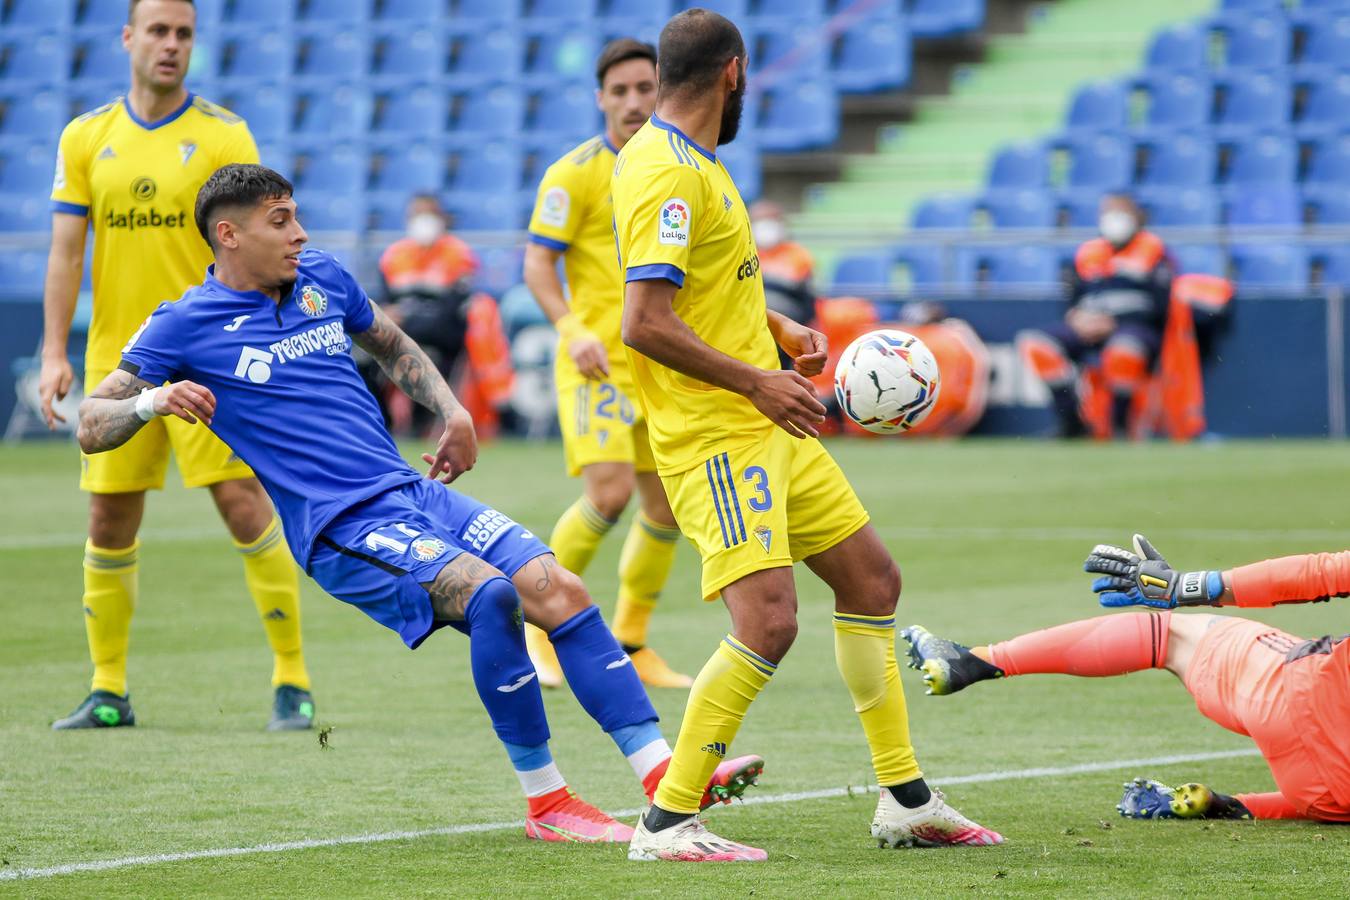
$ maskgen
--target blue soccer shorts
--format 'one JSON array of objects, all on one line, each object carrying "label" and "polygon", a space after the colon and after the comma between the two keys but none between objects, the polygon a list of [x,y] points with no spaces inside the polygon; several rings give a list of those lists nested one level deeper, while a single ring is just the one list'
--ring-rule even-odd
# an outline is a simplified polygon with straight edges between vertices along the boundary
[{"label": "blue soccer shorts", "polygon": [[462,553],[471,553],[510,578],[530,560],[552,552],[545,544],[513,520],[490,507],[439,482],[425,478],[388,491],[350,507],[329,523],[316,541],[308,572],[324,590],[398,633],[409,648],[416,648],[436,629],[450,623],[435,622],[429,595],[422,585],[434,581],[443,567]]}]

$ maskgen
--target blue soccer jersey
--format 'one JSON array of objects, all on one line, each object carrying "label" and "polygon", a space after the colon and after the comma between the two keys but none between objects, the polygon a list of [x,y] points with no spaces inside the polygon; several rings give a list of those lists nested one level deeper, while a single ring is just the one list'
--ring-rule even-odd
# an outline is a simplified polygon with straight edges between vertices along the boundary
[{"label": "blue soccer jersey", "polygon": [[218,405],[210,428],[250,465],[277,507],[293,557],[308,571],[314,541],[335,516],[358,502],[423,477],[403,460],[385,426],[377,402],[367,389],[350,355],[350,334],[366,331],[375,318],[368,297],[352,276],[330,254],[307,249],[301,254],[297,282],[280,304],[260,292],[235,292],[216,279],[211,268],[204,283],[187,291],[179,302],[161,304],[123,349],[122,368],[151,384],[187,379],[211,389]]}]

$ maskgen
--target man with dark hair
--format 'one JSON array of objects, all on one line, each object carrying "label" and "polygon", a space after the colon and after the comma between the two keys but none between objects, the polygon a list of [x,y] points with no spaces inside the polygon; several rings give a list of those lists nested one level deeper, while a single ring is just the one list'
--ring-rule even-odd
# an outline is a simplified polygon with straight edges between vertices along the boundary
[{"label": "man with dark hair", "polygon": [[[648,623],[673,562],[679,533],[654,465],[645,420],[637,411],[631,375],[619,335],[623,285],[615,266],[610,181],[616,154],[654,111],[656,94],[656,48],[628,37],[607,44],[597,62],[597,103],[605,118],[605,131],[570,151],[550,166],[539,187],[525,258],[524,278],[537,301],[559,330],[559,344],[555,359],[557,405],[568,475],[582,477],[583,493],[555,524],[550,543],[564,566],[581,574],[628,504],[636,487],[641,504],[625,540],[619,567],[619,589],[612,629],[646,685],[688,689],[693,679],[671,669],[647,643]],[[545,634],[530,628],[526,639],[542,684],[554,687],[562,681],[557,659]],[[565,292],[556,266],[563,257],[570,297]]]},{"label": "man with dark hair", "polygon": [[[133,0],[121,38],[130,58],[131,85],[125,97],[83,114],[67,125],[60,140],[53,191],[52,239],[45,291],[45,326],[40,383],[43,410],[50,427],[61,418],[51,403],[69,392],[75,376],[66,349],[81,282],[87,229],[94,227],[93,310],[85,360],[85,388],[98,384],[118,364],[120,347],[160,301],[176,298],[199,279],[211,258],[209,248],[191,228],[191,205],[199,187],[216,168],[228,163],[258,161],[257,150],[244,120],[187,90],[184,83],[195,38],[196,13],[190,0]],[[81,458],[81,487],[90,493],[89,538],[85,548],[83,612],[94,671],[90,694],[73,713],[53,724],[58,729],[135,725],[126,672],[131,621],[138,594],[138,537],[147,490],[163,487],[171,447],[186,487],[207,487],[243,561],[245,578],[274,654],[272,731],[310,728],[315,711],[302,649],[297,572],[285,549],[280,523],[250,468],[212,433],[174,420],[156,420],[116,452]]]},{"label": "man with dark hair", "polygon": [[[621,329],[641,406],[648,422],[654,458],[678,523],[702,553],[704,599],[723,597],[734,626],[701,671],[691,691],[672,764],[630,845],[630,860],[760,861],[766,852],[713,836],[698,819],[698,785],[726,753],[754,697],[766,686],[795,638],[797,601],[792,565],[801,559],[835,591],[835,656],[866,733],[881,791],[871,833],[882,846],[998,844],[1003,838],[963,817],[926,785],[915,759],[894,649],[894,615],[900,587],[899,572],[843,473],[816,438],[825,413],[807,376],[821,373],[827,356],[824,336],[767,308],[760,265],[745,205],[715,150],[735,137],[746,84],[745,48],[736,27],[720,15],[696,8],[674,17],[662,31],[659,55],[661,82],[656,112],[620,152],[611,184],[617,245],[626,283]],[[778,367],[778,347],[793,359],[795,371]]]},{"label": "man with dark hair", "polygon": [[[545,545],[503,514],[444,485],[473,466],[478,451],[473,422],[424,352],[381,311],[333,256],[303,248],[306,241],[286,179],[261,165],[230,165],[214,173],[200,191],[194,218],[216,254],[203,284],[189,289],[179,302],[162,304],[124,348],[121,364],[81,405],[80,446],[91,455],[119,447],[150,422],[169,416],[211,427],[252,465],[281,515],[291,553],[321,587],[395,631],[411,649],[447,624],[469,635],[473,680],[528,799],[526,836],[547,841],[621,841],[633,831],[571,794],[551,757],[542,697],[524,645],[521,616],[551,631],[569,683],[582,706],[612,736],[651,798],[671,756],[641,685],[577,577],[560,566]],[[447,423],[423,478],[403,460],[351,359],[352,339],[380,363],[392,382]],[[707,804],[739,796],[758,772],[740,772],[708,784]]]}]

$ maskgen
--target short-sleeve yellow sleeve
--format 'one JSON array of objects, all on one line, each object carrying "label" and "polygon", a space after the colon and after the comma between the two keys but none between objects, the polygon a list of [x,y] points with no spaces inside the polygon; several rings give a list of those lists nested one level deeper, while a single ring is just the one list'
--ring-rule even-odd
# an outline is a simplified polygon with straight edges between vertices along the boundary
[{"label": "short-sleeve yellow sleeve", "polygon": [[89,179],[89,162],[87,145],[79,119],[66,125],[61,136],[56,157],[55,172],[51,196],[53,211],[83,216],[88,216],[92,200]]},{"label": "short-sleeve yellow sleeve", "polygon": [[217,167],[232,164],[256,164],[260,162],[259,153],[253,137],[245,122],[241,120],[224,128],[224,135],[217,145]]},{"label": "short-sleeve yellow sleeve", "polygon": [[587,198],[586,169],[565,157],[548,168],[540,184],[528,229],[530,241],[558,251],[566,251],[573,242],[586,214],[585,206]]},{"label": "short-sleeve yellow sleeve", "polygon": [[701,226],[706,207],[705,201],[706,185],[698,171],[687,165],[667,165],[656,170],[630,171],[617,175],[614,184],[614,209],[616,233],[626,281],[666,279],[682,287],[689,264],[690,247]]}]

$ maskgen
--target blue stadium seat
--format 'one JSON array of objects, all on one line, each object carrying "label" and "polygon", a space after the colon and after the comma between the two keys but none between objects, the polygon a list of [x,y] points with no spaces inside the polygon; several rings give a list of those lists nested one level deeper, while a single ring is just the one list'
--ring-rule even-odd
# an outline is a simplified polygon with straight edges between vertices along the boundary
[{"label": "blue stadium seat", "polygon": [[[478,20],[509,22],[522,17],[522,0],[451,0],[451,21]],[[383,0],[386,8],[395,14],[383,14],[383,18],[417,19],[423,21],[434,21],[442,15],[443,0]]]},{"label": "blue stadium seat", "polygon": [[296,46],[294,73],[299,77],[326,81],[359,79],[365,77],[369,69],[371,49],[366,33],[359,28],[318,28],[301,31]]},{"label": "blue stadium seat", "polygon": [[1168,247],[1176,263],[1178,273],[1186,274],[1206,274],[1220,276],[1227,276],[1227,261],[1224,253],[1218,246],[1203,244],[1181,244]]},{"label": "blue stadium seat", "polygon": [[0,136],[38,136],[47,141],[58,135],[68,121],[67,112],[62,95],[50,90],[11,92],[0,86]]},{"label": "blue stadium seat", "polygon": [[739,21],[749,16],[749,0],[676,0],[676,11],[697,7],[705,8],[718,13],[734,21]]},{"label": "blue stadium seat", "polygon": [[762,192],[762,164],[758,147],[750,135],[739,135],[732,144],[717,148],[717,155],[731,176],[744,202],[748,204],[758,200]]},{"label": "blue stadium seat", "polygon": [[524,43],[517,29],[491,28],[485,31],[481,29],[456,30],[449,35],[451,80],[456,84],[488,83],[500,79],[512,80],[523,70],[525,55]]},{"label": "blue stadium seat", "polygon": [[787,79],[804,78],[819,78],[828,67],[827,46],[821,39],[816,24],[794,23],[776,23],[771,25],[757,25],[746,37],[755,74],[766,76],[775,85]]},{"label": "blue stadium seat", "polygon": [[1299,63],[1304,66],[1340,67],[1350,60],[1350,3],[1342,12],[1305,18],[1304,30],[1305,38]]},{"label": "blue stadium seat", "polygon": [[1161,74],[1143,79],[1143,85],[1149,99],[1146,119],[1148,126],[1174,128],[1206,126],[1210,120],[1213,107],[1213,87],[1208,78],[1190,74]]},{"label": "blue stadium seat", "polygon": [[1232,184],[1252,185],[1257,184],[1287,184],[1296,180],[1299,154],[1297,143],[1290,136],[1277,132],[1265,132],[1234,143],[1226,180]]},{"label": "blue stadium seat", "polygon": [[598,0],[526,0],[527,16],[532,21],[543,19],[559,19],[571,21],[594,18],[598,11]]},{"label": "blue stadium seat", "polygon": [[29,190],[19,193],[0,193],[0,232],[40,232],[49,229],[51,218],[50,203],[43,194]]},{"label": "blue stadium seat", "polygon": [[262,164],[279,172],[293,181],[295,173],[295,158],[288,139],[284,137],[273,141],[257,141],[260,160]]},{"label": "blue stadium seat", "polygon": [[344,192],[328,192],[316,190],[298,190],[296,198],[297,208],[297,217],[304,228],[310,232],[355,232],[364,230],[366,219],[363,197],[359,194]]},{"label": "blue stadium seat", "polygon": [[377,0],[299,0],[299,9],[296,17],[301,21],[348,25],[366,22],[371,17],[372,7]]},{"label": "blue stadium seat", "polygon": [[1060,279],[1059,261],[1053,249],[1042,245],[1026,245],[1022,246],[1002,246],[992,247],[982,253],[980,260],[987,269],[988,284],[1008,287],[1023,286],[1044,286],[1057,283]]},{"label": "blue stadium seat", "polygon": [[[6,31],[18,29],[66,29],[74,23],[74,0],[10,0],[3,22]],[[120,12],[125,19],[125,8]]]},{"label": "blue stadium seat", "polygon": [[25,193],[45,199],[51,186],[56,150],[50,142],[52,138],[41,138],[30,142],[0,144],[0,192],[13,193]]},{"label": "blue stadium seat", "polygon": [[120,32],[95,35],[75,44],[75,78],[83,80],[91,80],[120,78],[124,80],[129,76],[129,57],[122,46]]},{"label": "blue stadium seat", "polygon": [[326,136],[343,139],[365,134],[370,127],[373,117],[373,99],[371,93],[362,85],[339,83],[306,88],[295,93],[295,134],[304,137]]},{"label": "blue stadium seat", "polygon": [[1304,216],[1301,194],[1291,186],[1263,186],[1258,189],[1241,189],[1232,196],[1228,209],[1227,222],[1232,227],[1291,228],[1302,225]]},{"label": "blue stadium seat", "polygon": [[647,18],[605,18],[597,21],[601,44],[622,37],[632,37],[655,46],[659,40],[659,34],[665,22],[665,19]]},{"label": "blue stadium seat", "polygon": [[1209,39],[1204,29],[1193,23],[1182,23],[1159,30],[1153,38],[1146,56],[1146,68],[1152,70],[1168,70],[1175,71],[1198,70],[1207,67]]},{"label": "blue stadium seat", "polygon": [[867,93],[904,87],[910,80],[913,55],[909,30],[901,20],[876,20],[857,23],[836,38],[832,51],[831,68],[832,78],[837,89],[845,92]]},{"label": "blue stadium seat", "polygon": [[449,103],[446,93],[435,85],[417,84],[399,86],[375,96],[374,114],[372,118],[373,131],[382,134],[397,133],[425,136],[441,135],[449,125]]},{"label": "blue stadium seat", "polygon": [[1057,198],[1057,217],[1059,225],[1069,228],[1093,228],[1097,227],[1103,190],[1094,188],[1061,191]]},{"label": "blue stadium seat", "polygon": [[256,27],[259,31],[270,30],[288,25],[293,19],[294,3],[289,0],[227,0],[222,11],[222,19],[226,24]]},{"label": "blue stadium seat", "polygon": [[1214,142],[1208,139],[1185,133],[1179,133],[1149,140],[1146,144],[1145,165],[1139,182],[1144,185],[1210,185],[1217,175],[1217,152]]},{"label": "blue stadium seat", "polygon": [[1321,265],[1321,283],[1328,286],[1333,285],[1338,286],[1343,289],[1350,288],[1350,246],[1340,245],[1317,247],[1312,253]]},{"label": "blue stadium seat", "polygon": [[297,190],[340,192],[359,192],[365,189],[368,176],[368,162],[365,150],[355,144],[333,143],[324,141],[296,148],[295,179]]},{"label": "blue stadium seat", "polygon": [[1141,188],[1135,197],[1147,214],[1148,224],[1153,227],[1218,227],[1222,220],[1222,206],[1217,192],[1208,187],[1181,187],[1177,185],[1168,185],[1160,187]]},{"label": "blue stadium seat", "polygon": [[1290,83],[1282,76],[1264,72],[1244,72],[1230,75],[1220,82],[1218,124],[1232,129],[1277,128],[1283,127],[1291,120],[1293,99]]},{"label": "blue stadium seat", "polygon": [[525,224],[515,195],[502,192],[484,193],[476,191],[465,192],[455,191],[443,195],[445,207],[452,215],[455,229],[470,231],[482,230],[495,231],[518,229]]},{"label": "blue stadium seat", "polygon": [[525,72],[544,84],[553,84],[560,80],[577,80],[593,78],[595,60],[599,51],[595,29],[590,24],[576,24],[571,27],[550,26],[536,30],[528,36]]},{"label": "blue stadium seat", "polygon": [[120,34],[121,26],[127,22],[127,4],[102,0],[83,0],[76,4],[76,12],[74,24],[83,29],[107,31],[111,29]]},{"label": "blue stadium seat", "polygon": [[1247,289],[1302,290],[1309,286],[1310,264],[1307,250],[1300,245],[1288,244],[1262,243],[1258,244],[1235,244],[1230,249],[1233,274],[1239,290]]},{"label": "blue stadium seat", "polygon": [[435,193],[442,188],[446,180],[446,156],[442,147],[437,144],[428,142],[400,140],[381,144],[373,148],[371,189],[379,191],[400,191],[406,193]]},{"label": "blue stadium seat", "polygon": [[930,195],[922,199],[916,207],[913,213],[912,227],[916,229],[968,229],[971,225],[974,208],[974,201],[969,195],[956,193],[941,193]]},{"label": "blue stadium seat", "polygon": [[1350,184],[1350,134],[1341,134],[1313,143],[1311,147],[1311,158],[1304,179],[1305,183],[1321,185],[1341,185]]},{"label": "blue stadium seat", "polygon": [[831,280],[830,295],[835,297],[850,296],[873,297],[889,291],[894,260],[888,251],[875,251],[866,253],[858,253],[843,257],[837,263]]},{"label": "blue stadium seat", "polygon": [[224,78],[256,78],[262,76],[273,76],[286,77],[293,71],[294,59],[294,48],[289,38],[280,33],[270,31],[259,33],[243,29],[232,29],[223,33],[217,63],[217,73]]},{"label": "blue stadium seat", "polygon": [[117,81],[99,82],[82,82],[71,85],[66,94],[65,116],[67,120],[98,108],[123,96],[126,91],[126,78]]},{"label": "blue stadium seat", "polygon": [[402,27],[397,29],[378,33],[374,41],[372,74],[383,77],[392,77],[402,80],[428,81],[440,78],[446,72],[448,52],[443,34],[440,30]]},{"label": "blue stadium seat", "polygon": [[835,91],[817,81],[800,81],[764,90],[755,109],[748,114],[761,147],[769,152],[787,152],[818,148],[832,144],[838,135],[839,99]]},{"label": "blue stadium seat", "polygon": [[524,102],[520,91],[514,85],[498,84],[469,91],[455,92],[452,101],[452,130],[462,133],[475,133],[497,135],[510,135],[518,133],[524,126]]},{"label": "blue stadium seat", "polygon": [[671,0],[601,0],[600,14],[605,17],[612,18],[659,18],[664,21],[675,11]]},{"label": "blue stadium seat", "polygon": [[1134,165],[1134,149],[1132,144],[1121,136],[1105,133],[1087,136],[1071,136],[1063,143],[1069,154],[1068,185],[1072,187],[1096,187],[1110,190],[1122,188],[1132,181]]},{"label": "blue stadium seat", "polygon": [[1308,84],[1300,117],[1296,124],[1299,135],[1306,137],[1336,133],[1350,127],[1350,72],[1338,71]]},{"label": "blue stadium seat", "polygon": [[804,21],[817,21],[826,17],[827,0],[758,0],[752,6],[752,11],[759,17],[771,16]]},{"label": "blue stadium seat", "polygon": [[580,144],[583,139],[571,134],[544,132],[537,132],[524,134],[519,140],[519,147],[524,158],[523,175],[523,187],[536,187],[542,178],[546,169],[565,154],[569,153]]},{"label": "blue stadium seat", "polygon": [[1342,186],[1333,187],[1318,186],[1304,192],[1304,203],[1311,215],[1312,222],[1318,225],[1326,225],[1343,226],[1350,225],[1350,186]]},{"label": "blue stadium seat", "polygon": [[522,180],[524,171],[522,151],[516,142],[500,141],[470,142],[450,152],[449,189],[464,192],[490,190],[510,195],[522,188],[534,189],[537,185],[523,185]]},{"label": "blue stadium seat", "polygon": [[591,83],[564,84],[555,89],[537,92],[533,98],[529,130],[537,132],[551,132],[573,136],[578,140],[590,135],[598,134],[603,126],[603,119],[596,106],[594,89]]},{"label": "blue stadium seat", "polygon": [[994,228],[1053,228],[1057,223],[1057,206],[1046,191],[1035,189],[990,190],[980,199],[979,206],[988,216]]},{"label": "blue stadium seat", "polygon": [[1254,14],[1232,13],[1215,18],[1215,31],[1222,37],[1224,62],[1231,67],[1266,68],[1286,67],[1290,63],[1292,40],[1292,29],[1287,18],[1276,12]]},{"label": "blue stadium seat", "polygon": [[983,27],[985,16],[985,0],[909,0],[908,19],[912,32],[916,37],[927,38],[945,37],[977,31]]},{"label": "blue stadium seat", "polygon": [[47,260],[47,250],[22,250],[12,252],[0,253],[0,292],[18,295],[29,295],[33,298],[40,297],[44,284]]},{"label": "blue stadium seat", "polygon": [[987,183],[990,188],[1042,187],[1047,184],[1049,173],[1049,156],[1044,146],[1038,142],[1023,142],[1001,147],[995,155],[988,172]]},{"label": "blue stadium seat", "polygon": [[[54,84],[64,82],[70,73],[69,38],[63,33],[47,33],[7,36],[0,43],[0,81],[12,86],[16,80],[42,84]],[[122,60],[124,74],[127,67],[127,61],[124,54]]]},{"label": "blue stadium seat", "polygon": [[1122,129],[1127,123],[1128,96],[1123,84],[1112,80],[1099,80],[1082,85],[1075,93],[1071,101],[1065,124],[1069,128],[1078,128],[1096,130]]},{"label": "blue stadium seat", "polygon": [[368,228],[377,231],[391,231],[404,229],[406,208],[410,197],[404,192],[369,191],[365,193]]},{"label": "blue stadium seat", "polygon": [[1285,8],[1284,0],[1222,0],[1220,5],[1223,10],[1263,11],[1279,11]]},{"label": "blue stadium seat", "polygon": [[900,248],[894,252],[894,266],[892,270],[892,281],[907,288],[901,293],[910,293],[916,291],[933,291],[941,288],[947,284],[944,262],[944,251],[942,247],[916,244]]},{"label": "blue stadium seat", "polygon": [[220,96],[220,104],[245,119],[252,134],[258,141],[271,141],[291,133],[294,123],[294,103],[289,91],[277,87],[270,83],[245,84],[238,82],[231,82],[228,91]]}]

